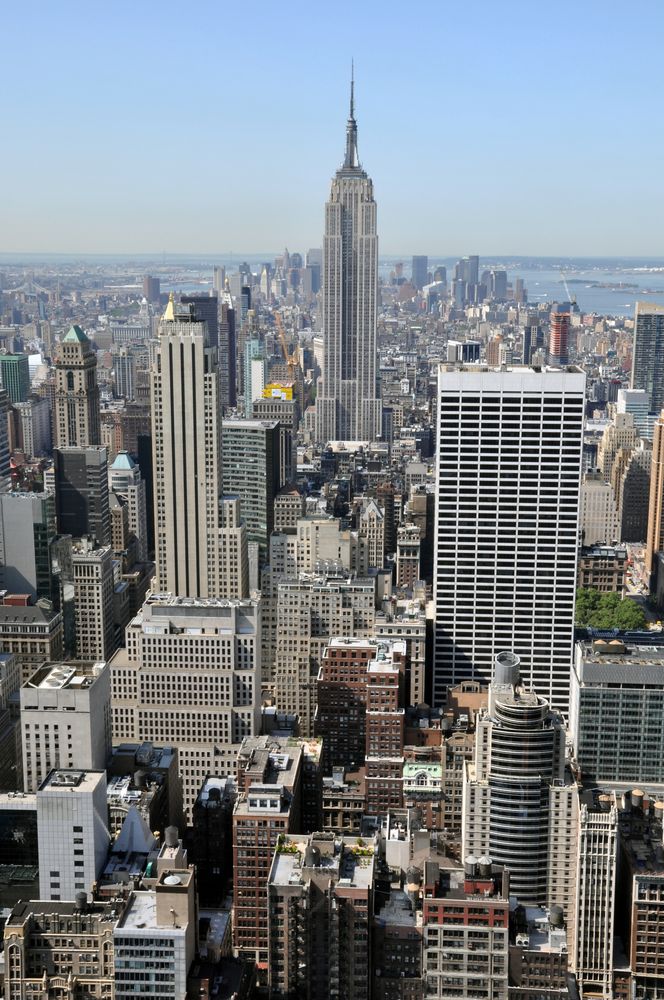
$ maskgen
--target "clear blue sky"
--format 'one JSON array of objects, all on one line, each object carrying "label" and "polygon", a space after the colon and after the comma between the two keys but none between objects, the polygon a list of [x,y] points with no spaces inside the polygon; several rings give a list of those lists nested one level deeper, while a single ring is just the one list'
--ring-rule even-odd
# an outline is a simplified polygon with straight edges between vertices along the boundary
[{"label": "clear blue sky", "polygon": [[252,252],[320,246],[328,184],[343,155],[350,58],[355,56],[360,158],[375,182],[382,253],[479,254],[664,255],[664,118],[662,110],[663,2],[603,0],[432,2],[268,2],[116,0],[112,3],[69,0],[31,4],[8,0],[2,5],[2,153],[0,161],[0,251],[101,252]]}]

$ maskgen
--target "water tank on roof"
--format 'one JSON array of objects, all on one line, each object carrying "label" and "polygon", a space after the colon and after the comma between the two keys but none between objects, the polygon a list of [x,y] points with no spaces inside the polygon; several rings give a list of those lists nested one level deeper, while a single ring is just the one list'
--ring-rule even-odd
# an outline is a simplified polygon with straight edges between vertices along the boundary
[{"label": "water tank on roof", "polygon": [[552,927],[560,928],[564,926],[564,912],[562,907],[554,903],[550,910],[550,923]]},{"label": "water tank on roof", "polygon": [[209,801],[217,802],[221,801],[221,790],[218,786],[214,786],[209,789],[208,793],[208,797]]},{"label": "water tank on roof", "polygon": [[145,770],[139,769],[134,774],[133,778],[134,784],[137,789],[144,789],[147,785],[147,774]]},{"label": "water tank on roof", "polygon": [[511,651],[501,651],[496,655],[494,663],[493,680],[495,684],[516,686],[518,682],[520,674],[520,657]]},{"label": "water tank on roof", "polygon": [[168,826],[165,830],[165,842],[166,846],[173,848],[178,846],[179,841],[178,828],[175,826]]},{"label": "water tank on roof", "polygon": [[75,907],[78,912],[84,913],[87,908],[87,893],[83,891],[78,891],[75,896]]},{"label": "water tank on roof", "polygon": [[478,870],[478,859],[472,855],[468,855],[464,864],[464,872],[467,877],[474,878],[477,876]]},{"label": "water tank on roof", "polygon": [[479,871],[480,876],[484,878],[489,878],[492,874],[492,860],[489,856],[483,855],[478,859]]}]

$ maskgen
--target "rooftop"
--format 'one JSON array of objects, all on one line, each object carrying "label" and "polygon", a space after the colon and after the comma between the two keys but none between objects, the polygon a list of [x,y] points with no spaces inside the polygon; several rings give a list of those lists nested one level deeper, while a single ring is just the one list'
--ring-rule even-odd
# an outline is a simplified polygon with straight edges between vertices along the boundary
[{"label": "rooftop", "polygon": [[27,688],[43,690],[70,689],[83,689],[90,688],[105,668],[105,662],[78,661],[72,664],[64,663],[48,663],[41,666],[24,685]]},{"label": "rooftop", "polygon": [[105,784],[106,775],[104,771],[89,771],[70,769],[58,769],[50,772],[44,780],[38,790],[38,795],[53,794],[61,795],[65,791],[78,791],[88,793],[94,792],[103,779]]}]

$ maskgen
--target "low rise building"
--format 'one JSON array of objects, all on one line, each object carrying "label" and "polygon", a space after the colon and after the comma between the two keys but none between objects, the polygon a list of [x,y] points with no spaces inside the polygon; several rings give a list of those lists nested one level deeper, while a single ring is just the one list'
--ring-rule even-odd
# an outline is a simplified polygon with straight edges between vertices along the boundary
[{"label": "low rise building", "polygon": [[580,588],[597,590],[602,593],[613,593],[624,594],[628,559],[627,548],[615,546],[593,546],[581,548],[579,555],[577,584]]}]

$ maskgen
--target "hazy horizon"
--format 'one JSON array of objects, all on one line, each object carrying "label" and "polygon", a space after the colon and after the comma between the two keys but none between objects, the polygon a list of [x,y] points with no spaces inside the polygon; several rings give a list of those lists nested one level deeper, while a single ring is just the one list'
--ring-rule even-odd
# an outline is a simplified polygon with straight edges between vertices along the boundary
[{"label": "hazy horizon", "polygon": [[183,17],[181,5],[119,2],[106,9],[71,0],[66,6],[44,5],[38,11],[10,4],[5,11],[6,144],[0,218],[1,248],[13,253],[85,255],[163,254],[217,255],[217,246],[320,246],[331,177],[343,156],[351,57],[355,58],[359,157],[375,184],[381,254],[453,257],[456,247],[502,246],[501,256],[647,257],[662,252],[664,201],[661,196],[664,141],[659,127],[659,42],[664,26],[664,8],[653,2],[636,2],[616,17],[599,0],[543,6],[520,0],[471,6],[426,2],[408,17],[396,2],[357,5],[341,0],[329,11],[295,1],[285,10],[259,1],[250,11],[202,0]]}]

